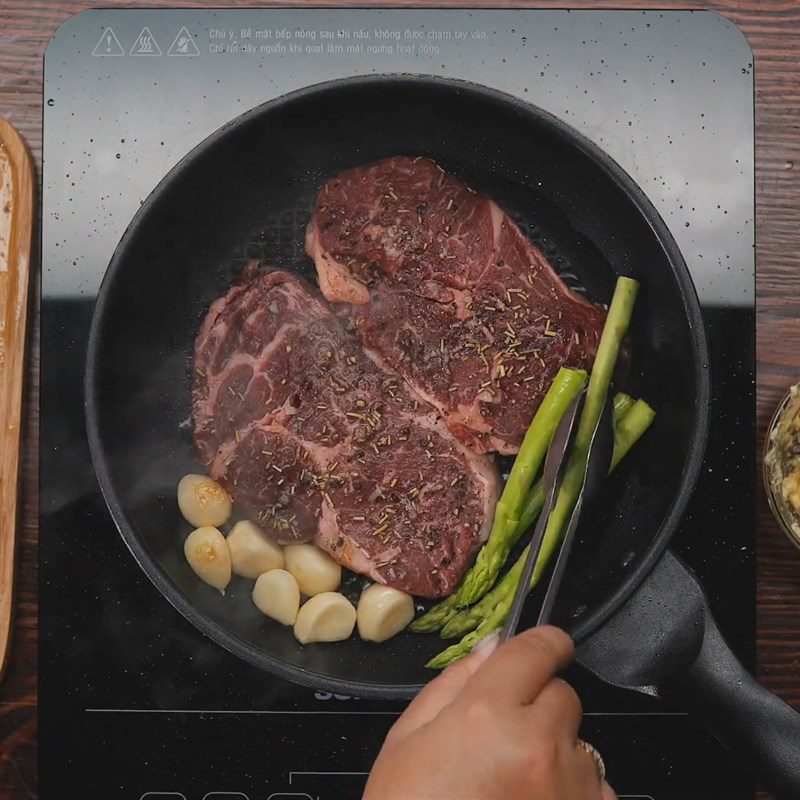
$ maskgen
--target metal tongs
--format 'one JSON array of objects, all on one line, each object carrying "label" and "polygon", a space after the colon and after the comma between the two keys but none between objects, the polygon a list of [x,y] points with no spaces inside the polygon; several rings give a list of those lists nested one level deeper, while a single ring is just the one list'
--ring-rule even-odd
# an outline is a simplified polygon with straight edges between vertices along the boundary
[{"label": "metal tongs", "polygon": [[[566,409],[554,434],[546,455],[543,472],[544,503],[530,542],[528,552],[507,620],[500,633],[500,643],[505,642],[515,634],[529,593],[531,580],[542,546],[547,525],[565,474],[569,451],[578,427],[576,422],[585,397],[585,389]],[[565,571],[575,537],[582,508],[586,500],[591,497],[607,475],[610,467],[614,441],[612,401],[607,398],[591,437],[586,468],[578,495],[564,534],[539,613],[537,625],[548,624]]]}]

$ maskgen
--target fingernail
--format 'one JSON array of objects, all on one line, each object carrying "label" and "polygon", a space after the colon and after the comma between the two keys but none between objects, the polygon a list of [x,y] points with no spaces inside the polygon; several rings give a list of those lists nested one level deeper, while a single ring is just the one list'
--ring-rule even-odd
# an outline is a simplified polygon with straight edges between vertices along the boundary
[{"label": "fingernail", "polygon": [[478,655],[477,657],[481,662],[488,658],[494,651],[497,647],[499,642],[499,631],[494,631],[478,641],[474,647],[472,652]]}]

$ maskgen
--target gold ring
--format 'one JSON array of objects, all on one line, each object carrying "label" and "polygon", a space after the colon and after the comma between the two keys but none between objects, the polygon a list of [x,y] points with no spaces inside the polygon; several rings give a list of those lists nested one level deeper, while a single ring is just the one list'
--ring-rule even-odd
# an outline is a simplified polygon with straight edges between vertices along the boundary
[{"label": "gold ring", "polygon": [[597,770],[601,783],[606,779],[606,769],[603,758],[597,749],[592,745],[582,739],[578,739],[576,744],[588,754],[593,760]]}]

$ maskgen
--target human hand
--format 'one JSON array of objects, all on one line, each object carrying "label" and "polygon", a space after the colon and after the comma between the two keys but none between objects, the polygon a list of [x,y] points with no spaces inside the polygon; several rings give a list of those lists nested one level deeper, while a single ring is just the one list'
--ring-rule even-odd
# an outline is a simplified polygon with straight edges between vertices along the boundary
[{"label": "human hand", "polygon": [[555,627],[538,627],[522,633],[500,647],[480,649],[448,668],[418,695],[390,731],[368,780],[362,800],[616,800],[616,794],[600,777],[597,764],[576,739],[582,715],[580,701],[571,686],[554,676],[572,660],[575,648],[569,636]]}]

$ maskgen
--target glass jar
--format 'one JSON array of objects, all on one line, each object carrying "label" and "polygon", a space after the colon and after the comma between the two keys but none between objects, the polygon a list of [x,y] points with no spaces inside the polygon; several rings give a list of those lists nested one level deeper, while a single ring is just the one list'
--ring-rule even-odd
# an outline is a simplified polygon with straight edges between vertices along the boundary
[{"label": "glass jar", "polygon": [[763,462],[763,474],[769,505],[780,526],[795,545],[800,549],[800,384],[791,387],[780,403],[770,423],[765,443]]}]

